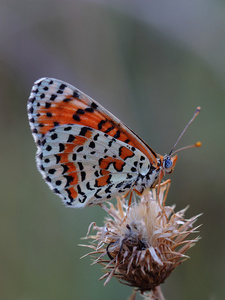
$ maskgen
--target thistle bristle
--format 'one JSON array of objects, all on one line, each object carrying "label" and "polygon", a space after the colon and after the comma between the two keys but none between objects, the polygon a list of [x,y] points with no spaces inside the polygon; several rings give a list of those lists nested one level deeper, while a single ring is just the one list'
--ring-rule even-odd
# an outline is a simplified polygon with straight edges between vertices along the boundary
[{"label": "thistle bristle", "polygon": [[[86,246],[93,250],[88,255],[96,257],[94,262],[103,265],[106,272],[101,279],[106,279],[105,285],[114,277],[118,279],[121,283],[134,287],[142,292],[154,290],[158,286],[170,275],[175,268],[188,258],[185,252],[198,241],[199,237],[192,239],[186,239],[190,234],[196,232],[197,227],[192,227],[196,221],[198,216],[188,219],[184,219],[185,209],[174,213],[175,206],[165,206],[164,199],[164,195],[166,187],[160,187],[159,200],[156,200],[157,191],[153,190],[146,193],[142,196],[139,202],[135,203],[129,207],[126,203],[124,199],[117,198],[117,205],[109,207],[105,204],[101,206],[108,214],[103,227],[99,227],[94,223],[92,223],[92,230],[96,231],[96,235],[88,235],[91,241],[91,246]],[[93,249],[93,240],[95,247],[95,252]],[[90,232],[90,226],[88,231]]]}]

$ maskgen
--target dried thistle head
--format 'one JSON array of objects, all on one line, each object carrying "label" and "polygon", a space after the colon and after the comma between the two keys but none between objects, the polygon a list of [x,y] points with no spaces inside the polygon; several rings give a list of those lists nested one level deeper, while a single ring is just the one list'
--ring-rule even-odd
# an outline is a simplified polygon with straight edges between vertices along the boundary
[{"label": "dried thistle head", "polygon": [[165,205],[164,197],[166,187],[160,187],[159,199],[157,201],[156,190],[146,192],[141,198],[139,202],[135,202],[128,208],[124,199],[118,198],[116,207],[109,203],[110,207],[104,204],[101,206],[108,214],[103,227],[98,227],[94,222],[89,226],[89,232],[91,228],[96,232],[95,236],[88,233],[87,238],[91,240],[89,245],[82,245],[92,249],[92,252],[86,254],[95,258],[94,263],[98,263],[104,266],[105,274],[99,280],[106,278],[105,284],[107,284],[112,277],[116,277],[120,282],[134,287],[142,292],[153,290],[164,281],[179,264],[188,258],[185,253],[192,246],[198,241],[199,237],[192,239],[187,239],[190,234],[196,231],[197,227],[192,227],[198,216],[188,219],[184,219],[185,209],[175,213],[174,210],[175,206],[170,207]]}]

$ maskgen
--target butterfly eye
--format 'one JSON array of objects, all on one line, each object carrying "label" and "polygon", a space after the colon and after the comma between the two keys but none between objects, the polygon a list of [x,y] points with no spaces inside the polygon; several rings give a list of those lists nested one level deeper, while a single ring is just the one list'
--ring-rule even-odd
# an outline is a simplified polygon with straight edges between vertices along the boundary
[{"label": "butterfly eye", "polygon": [[164,168],[166,169],[170,169],[172,167],[173,163],[170,157],[166,157],[166,159],[164,161]]}]

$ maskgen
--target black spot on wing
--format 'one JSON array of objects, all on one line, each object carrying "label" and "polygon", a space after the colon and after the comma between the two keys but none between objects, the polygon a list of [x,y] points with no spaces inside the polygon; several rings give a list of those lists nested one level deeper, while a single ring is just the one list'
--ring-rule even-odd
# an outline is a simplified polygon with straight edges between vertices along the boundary
[{"label": "black spot on wing", "polygon": [[63,152],[65,149],[65,145],[63,143],[59,143],[59,152]]},{"label": "black spot on wing", "polygon": [[116,127],[112,126],[108,128],[103,132],[108,133],[114,129]]},{"label": "black spot on wing", "polygon": [[74,113],[73,118],[75,121],[80,121],[80,116],[76,114],[75,115]]},{"label": "black spot on wing", "polygon": [[96,190],[93,188],[91,188],[90,183],[89,181],[86,185],[87,189],[90,190]]},{"label": "black spot on wing", "polygon": [[47,102],[45,104],[45,108],[50,108],[51,107],[51,103]]},{"label": "black spot on wing", "polygon": [[86,172],[82,171],[81,171],[80,175],[81,173],[81,181],[84,181],[86,178]]},{"label": "black spot on wing", "polygon": [[94,101],[93,103],[92,101],[91,106],[93,109],[97,109],[98,107],[98,106]]},{"label": "black spot on wing", "polygon": [[55,133],[51,135],[51,139],[54,140],[58,138],[58,135]]},{"label": "black spot on wing", "polygon": [[81,136],[85,136],[88,131],[92,131],[93,129],[89,127],[82,127],[79,134]]},{"label": "black spot on wing", "polygon": [[77,162],[77,163],[79,167],[79,168],[81,172],[84,168],[83,164],[81,162]]},{"label": "black spot on wing", "polygon": [[70,126],[68,126],[64,128],[64,131],[69,131],[73,128]]},{"label": "black spot on wing", "polygon": [[54,101],[57,97],[57,95],[53,94],[52,94],[50,98],[51,101]]},{"label": "black spot on wing", "polygon": [[94,112],[94,108],[90,107],[85,108],[85,111],[88,112],[93,113]]},{"label": "black spot on wing", "polygon": [[79,108],[78,110],[77,108],[76,114],[81,114],[79,115],[85,114],[85,111],[84,110]]},{"label": "black spot on wing", "polygon": [[99,188],[94,195],[94,196],[96,199],[100,199],[103,198],[99,195],[97,194],[103,189]]},{"label": "black spot on wing", "polygon": [[67,141],[68,143],[72,143],[75,139],[75,136],[71,134],[70,134]]},{"label": "black spot on wing", "polygon": [[56,154],[54,155],[56,159],[56,163],[57,165],[60,161],[61,160],[61,156]]},{"label": "black spot on wing", "polygon": [[69,167],[67,165],[63,164],[62,163],[63,170],[62,174],[65,174],[69,169]]},{"label": "black spot on wing", "polygon": [[78,98],[80,97],[80,94],[78,90],[74,90],[73,93],[73,97]]},{"label": "black spot on wing", "polygon": [[73,176],[65,175],[63,176],[66,178],[67,182],[65,186],[66,187],[68,187],[70,184],[74,179],[74,177]]},{"label": "black spot on wing", "polygon": [[114,138],[118,139],[120,136],[120,132],[121,134],[120,130],[117,130],[116,135],[115,133]]},{"label": "black spot on wing", "polygon": [[103,126],[107,121],[108,120],[104,120],[102,119],[98,124],[98,129],[101,130]]}]

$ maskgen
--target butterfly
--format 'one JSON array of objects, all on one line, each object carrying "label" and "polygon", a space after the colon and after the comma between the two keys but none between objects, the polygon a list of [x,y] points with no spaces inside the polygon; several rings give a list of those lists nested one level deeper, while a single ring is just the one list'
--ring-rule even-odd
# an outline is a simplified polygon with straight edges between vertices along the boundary
[{"label": "butterfly", "polygon": [[[97,102],[73,86],[60,80],[49,78],[41,78],[34,83],[27,106],[30,126],[37,148],[36,160],[37,166],[45,181],[54,192],[61,197],[66,205],[74,207],[82,207],[94,205],[113,198],[119,195],[123,195],[133,191],[140,195],[146,190],[151,189],[160,183],[165,174],[172,173],[176,164],[177,158],[173,151],[177,143],[169,154],[164,156],[158,154],[122,122]],[[201,107],[198,107],[194,116],[185,128],[180,137],[199,112]]]}]

